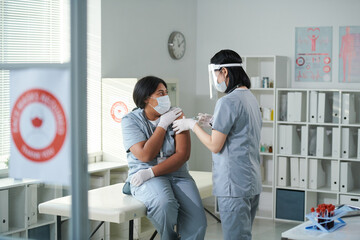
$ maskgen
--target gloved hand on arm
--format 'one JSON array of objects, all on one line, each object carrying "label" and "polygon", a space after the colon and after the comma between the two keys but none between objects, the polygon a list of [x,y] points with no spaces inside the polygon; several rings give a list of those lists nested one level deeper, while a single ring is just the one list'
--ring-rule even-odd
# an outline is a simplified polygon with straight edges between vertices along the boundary
[{"label": "gloved hand on arm", "polygon": [[211,114],[203,113],[198,113],[197,119],[198,117],[198,123],[200,127],[209,127],[213,126],[210,124],[212,124],[213,116]]},{"label": "gloved hand on arm", "polygon": [[182,112],[183,111],[179,108],[173,108],[164,114],[160,116],[160,120],[158,126],[161,127],[166,130],[171,123],[173,123],[174,120],[181,116]]},{"label": "gloved hand on arm", "polygon": [[133,185],[137,186],[141,186],[142,184],[155,176],[151,168],[147,168],[149,169],[144,169],[140,170],[133,175],[130,183]]},{"label": "gloved hand on arm", "polygon": [[173,122],[173,130],[178,134],[184,131],[193,130],[194,127],[197,122],[196,120],[189,118],[182,117],[184,118],[182,119],[180,119]]}]

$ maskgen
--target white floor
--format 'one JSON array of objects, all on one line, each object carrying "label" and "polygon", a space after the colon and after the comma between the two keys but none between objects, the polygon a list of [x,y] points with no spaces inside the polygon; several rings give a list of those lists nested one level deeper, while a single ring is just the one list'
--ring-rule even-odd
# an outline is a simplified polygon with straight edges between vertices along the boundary
[{"label": "white floor", "polygon": [[[298,223],[294,223],[280,222],[271,220],[263,219],[259,219],[255,218],[252,232],[253,236],[252,239],[255,240],[277,240],[281,239],[281,233],[299,224]],[[219,223],[208,214],[207,215],[208,225],[205,237],[206,240],[223,240],[222,233],[221,224]]]},{"label": "white floor", "polygon": [[[281,239],[281,233],[299,224],[300,223],[294,223],[282,222],[264,219],[258,219],[256,218],[254,222],[252,234],[253,234],[252,240],[277,240]],[[223,240],[222,232],[221,223],[219,223],[210,215],[206,212],[208,226],[206,231],[205,240]],[[155,239],[158,240],[161,238],[157,235]]]}]

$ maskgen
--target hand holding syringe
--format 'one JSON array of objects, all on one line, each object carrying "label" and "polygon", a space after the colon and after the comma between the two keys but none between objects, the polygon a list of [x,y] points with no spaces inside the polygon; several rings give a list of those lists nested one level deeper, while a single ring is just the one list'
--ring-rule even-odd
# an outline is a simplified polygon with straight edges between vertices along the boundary
[{"label": "hand holding syringe", "polygon": [[198,116],[193,118],[193,119],[197,120],[198,123],[200,127],[204,127],[204,128],[208,127],[212,127],[213,116],[211,114],[203,113],[198,113]]}]

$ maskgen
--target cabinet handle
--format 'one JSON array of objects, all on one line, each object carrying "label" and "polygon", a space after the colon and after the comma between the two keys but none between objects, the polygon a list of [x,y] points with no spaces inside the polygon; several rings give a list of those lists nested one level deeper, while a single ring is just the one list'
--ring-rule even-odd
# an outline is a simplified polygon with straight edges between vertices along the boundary
[{"label": "cabinet handle", "polygon": [[355,201],[358,202],[359,200],[360,199],[352,198],[351,197],[351,201]]}]

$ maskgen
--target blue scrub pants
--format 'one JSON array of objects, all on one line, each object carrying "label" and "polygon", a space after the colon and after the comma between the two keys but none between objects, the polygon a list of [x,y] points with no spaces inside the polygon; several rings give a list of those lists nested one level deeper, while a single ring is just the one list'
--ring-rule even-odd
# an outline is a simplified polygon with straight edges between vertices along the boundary
[{"label": "blue scrub pants", "polygon": [[161,240],[171,240],[180,238],[174,230],[174,226],[177,225],[178,232],[182,240],[203,240],[205,235],[207,224],[205,213],[199,193],[195,183],[193,179],[188,177],[184,178],[168,176],[162,176],[158,177],[155,177],[147,181],[139,187],[131,186],[132,195],[137,199],[144,203],[147,209],[147,216],[161,236]]},{"label": "blue scrub pants", "polygon": [[251,234],[252,226],[255,216],[256,212],[259,202],[259,194],[249,198],[231,197],[217,197],[217,199],[222,225],[222,229],[224,240],[251,240],[252,236]]}]

